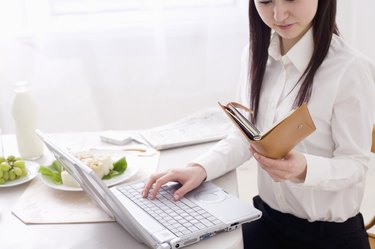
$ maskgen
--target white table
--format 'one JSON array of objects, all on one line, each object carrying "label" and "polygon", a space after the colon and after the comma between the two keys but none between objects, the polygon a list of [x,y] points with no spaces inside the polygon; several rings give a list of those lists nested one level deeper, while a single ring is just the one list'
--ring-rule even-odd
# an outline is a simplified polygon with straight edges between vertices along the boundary
[{"label": "white table", "polygon": [[[1,249],[13,248],[22,249],[74,249],[78,248],[97,249],[115,249],[120,248],[143,249],[149,248],[142,244],[140,244],[115,222],[103,223],[80,224],[36,225],[26,225],[11,213],[13,207],[29,184],[29,183],[9,188],[0,188],[0,235],[1,239],[0,246]],[[173,167],[184,166],[191,159],[208,149],[213,144],[201,144],[203,145],[193,146],[170,150],[163,151],[160,156],[159,166],[159,170],[164,170]],[[209,249],[242,248],[242,240],[241,229],[234,231],[220,234],[210,239],[188,247],[190,249],[196,249],[200,248]],[[54,136],[59,141],[68,143],[74,140],[82,141],[86,144],[96,143],[103,147],[106,144],[100,142],[97,133],[59,134]],[[214,181],[228,192],[238,194],[236,174],[234,170],[226,175]],[[5,154],[17,154],[17,150],[15,136],[11,135],[3,135]],[[46,150],[43,157],[36,161],[43,164],[49,164],[53,159],[50,153]],[[38,177],[32,181],[41,181]]]}]

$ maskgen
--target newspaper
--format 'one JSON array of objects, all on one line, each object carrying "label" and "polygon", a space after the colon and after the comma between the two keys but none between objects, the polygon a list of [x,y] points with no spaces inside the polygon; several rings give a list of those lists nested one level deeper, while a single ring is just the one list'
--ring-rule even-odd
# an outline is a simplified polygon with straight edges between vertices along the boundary
[{"label": "newspaper", "polygon": [[232,125],[221,109],[212,107],[211,108],[207,108],[192,114],[178,121],[162,126],[143,131],[141,131],[141,134],[146,141],[153,147],[158,150],[174,148],[219,140],[223,138],[227,135],[229,129]]}]

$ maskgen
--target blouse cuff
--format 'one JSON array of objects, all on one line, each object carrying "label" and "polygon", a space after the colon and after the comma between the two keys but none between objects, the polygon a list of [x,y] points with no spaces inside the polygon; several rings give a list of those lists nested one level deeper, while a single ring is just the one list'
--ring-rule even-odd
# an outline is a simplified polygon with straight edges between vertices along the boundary
[{"label": "blouse cuff", "polygon": [[307,165],[307,171],[305,180],[302,186],[306,186],[311,187],[309,186],[319,187],[319,186],[323,181],[324,176],[329,176],[330,174],[330,166],[329,162],[330,161],[325,158],[320,157],[312,155],[304,154],[306,159]]},{"label": "blouse cuff", "polygon": [[217,165],[219,165],[219,162],[216,162],[214,156],[207,156],[203,155],[197,158],[193,161],[188,164],[188,166],[192,166],[196,164],[198,164],[205,169],[206,173],[207,176],[205,180],[208,181],[209,181],[216,178],[220,176],[219,170],[217,169]]}]

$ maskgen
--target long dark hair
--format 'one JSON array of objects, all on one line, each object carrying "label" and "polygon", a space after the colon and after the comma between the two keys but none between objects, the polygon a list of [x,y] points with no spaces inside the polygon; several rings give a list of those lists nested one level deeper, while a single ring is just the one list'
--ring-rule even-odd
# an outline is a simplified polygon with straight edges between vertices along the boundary
[{"label": "long dark hair", "polygon": [[[324,0],[318,2],[317,12],[312,22],[313,30],[314,50],[310,61],[306,69],[296,84],[297,84],[303,79],[297,96],[294,103],[294,106],[298,106],[305,102],[308,102],[310,98],[312,90],[314,77],[316,72],[322,63],[328,52],[333,34],[340,34],[336,25],[336,0]],[[270,44],[271,30],[261,19],[256,9],[254,0],[249,0],[249,24],[250,26],[249,77],[251,95],[250,96],[250,106],[253,111],[252,121],[255,122],[257,118],[260,98],[260,94],[268,58],[268,48]]]}]

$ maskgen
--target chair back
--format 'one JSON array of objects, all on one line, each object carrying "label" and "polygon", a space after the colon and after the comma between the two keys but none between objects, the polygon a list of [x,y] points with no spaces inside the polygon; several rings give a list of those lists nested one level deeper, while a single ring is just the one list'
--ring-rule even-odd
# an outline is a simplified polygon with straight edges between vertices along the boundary
[{"label": "chair back", "polygon": [[[371,249],[375,249],[375,234],[368,232],[369,240]],[[373,125],[372,134],[372,143],[371,152],[375,153],[375,124]],[[368,225],[366,225],[366,230],[371,230],[369,229],[375,225],[375,215]]]},{"label": "chair back", "polygon": [[370,246],[371,249],[375,249],[375,234],[368,231],[375,225],[375,216],[374,216],[371,221],[367,224],[366,223],[365,229],[367,230]]}]

